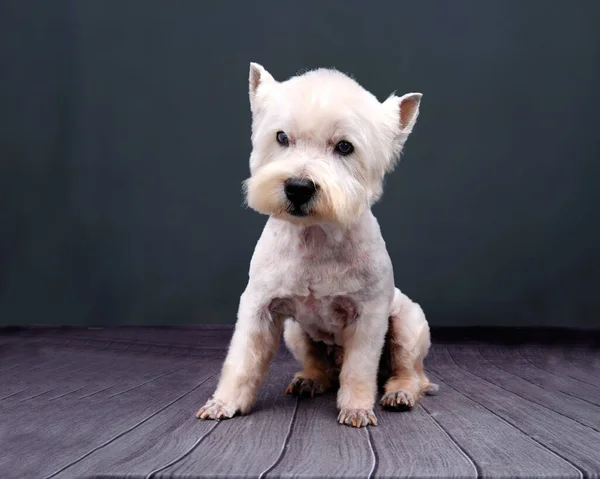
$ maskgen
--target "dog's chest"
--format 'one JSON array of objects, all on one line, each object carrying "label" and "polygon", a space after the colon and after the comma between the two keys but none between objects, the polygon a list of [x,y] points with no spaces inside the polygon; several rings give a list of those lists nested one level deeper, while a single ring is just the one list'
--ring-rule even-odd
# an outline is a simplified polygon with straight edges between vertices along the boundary
[{"label": "dog's chest", "polygon": [[281,283],[283,287],[280,291],[278,306],[279,311],[288,317],[293,317],[313,340],[331,345],[336,344],[341,344],[344,327],[356,318],[359,312],[359,301],[360,293],[363,287],[359,278],[346,268],[324,263],[314,262],[307,267],[299,264],[286,270],[288,273]]},{"label": "dog's chest", "polygon": [[326,297],[318,299],[313,293],[306,297],[296,297],[292,298],[294,305],[294,318],[314,341],[323,342],[330,345],[337,344],[342,345],[342,333],[345,326],[356,318],[357,312],[357,308],[355,302],[347,296],[338,296]]},{"label": "dog's chest", "polygon": [[287,317],[294,318],[313,340],[331,345],[336,344],[341,345],[344,328],[360,314],[361,301],[377,277],[368,250],[351,238],[335,237],[320,228],[308,228],[295,236],[274,236],[270,252],[277,260],[276,267],[269,268],[269,280],[275,285],[273,293],[274,300],[271,304],[272,311]]}]

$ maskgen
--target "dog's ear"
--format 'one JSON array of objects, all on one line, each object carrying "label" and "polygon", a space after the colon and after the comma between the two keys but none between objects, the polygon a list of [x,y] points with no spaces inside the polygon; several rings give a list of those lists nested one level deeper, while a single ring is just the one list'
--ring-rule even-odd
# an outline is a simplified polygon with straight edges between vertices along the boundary
[{"label": "dog's ear", "polygon": [[249,80],[249,93],[251,108],[254,113],[256,110],[260,99],[259,90],[268,85],[276,82],[268,71],[264,69],[264,67],[256,63],[250,63]]},{"label": "dog's ear", "polygon": [[388,110],[391,131],[395,132],[394,146],[394,150],[391,156],[389,165],[387,167],[388,172],[394,168],[406,141],[411,133],[417,120],[422,94],[420,93],[409,93],[399,97],[393,94],[383,102],[383,106]]},{"label": "dog's ear", "polygon": [[421,93],[409,93],[399,97],[392,95],[384,102],[384,106],[388,106],[394,110],[400,129],[400,133],[406,138],[411,133],[419,114],[419,109],[421,101],[422,95]]},{"label": "dog's ear", "polygon": [[408,93],[399,98],[400,125],[402,133],[407,134],[411,133],[419,114],[419,110],[422,94],[420,93]]}]

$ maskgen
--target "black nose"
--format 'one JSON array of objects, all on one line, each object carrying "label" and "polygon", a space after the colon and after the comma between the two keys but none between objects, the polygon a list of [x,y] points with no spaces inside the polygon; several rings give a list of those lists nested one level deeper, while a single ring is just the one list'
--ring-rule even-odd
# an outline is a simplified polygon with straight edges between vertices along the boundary
[{"label": "black nose", "polygon": [[299,179],[294,178],[287,180],[284,187],[287,198],[296,208],[309,202],[316,192],[316,187],[314,183],[307,179]]}]

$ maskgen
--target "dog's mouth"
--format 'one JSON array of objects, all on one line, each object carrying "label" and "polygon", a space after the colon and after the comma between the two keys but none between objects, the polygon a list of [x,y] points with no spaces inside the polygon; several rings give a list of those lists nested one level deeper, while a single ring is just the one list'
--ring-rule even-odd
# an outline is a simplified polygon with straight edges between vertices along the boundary
[{"label": "dog's mouth", "polygon": [[290,202],[289,201],[286,210],[286,212],[292,216],[301,218],[302,217],[306,217],[311,215],[310,204],[299,205],[295,205]]}]

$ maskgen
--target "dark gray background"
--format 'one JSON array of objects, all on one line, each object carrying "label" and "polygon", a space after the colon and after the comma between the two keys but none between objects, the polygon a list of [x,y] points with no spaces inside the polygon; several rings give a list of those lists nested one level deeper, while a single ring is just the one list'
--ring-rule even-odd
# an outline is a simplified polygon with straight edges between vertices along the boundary
[{"label": "dark gray background", "polygon": [[593,327],[600,326],[600,228],[599,221],[600,1],[375,1],[229,2],[177,1],[1,1],[0,8],[0,324],[157,324],[233,322],[253,248],[266,218],[242,208],[241,183],[248,175],[250,116],[247,95],[248,63],[257,60],[281,80],[302,69],[331,65],[351,74],[382,99],[392,92],[423,91],[421,116],[400,167],[388,180],[383,202],[375,207],[394,263],[398,285],[424,306],[433,325],[529,325]]}]

